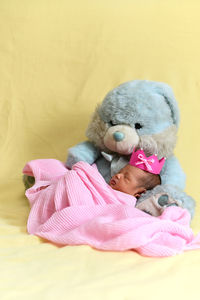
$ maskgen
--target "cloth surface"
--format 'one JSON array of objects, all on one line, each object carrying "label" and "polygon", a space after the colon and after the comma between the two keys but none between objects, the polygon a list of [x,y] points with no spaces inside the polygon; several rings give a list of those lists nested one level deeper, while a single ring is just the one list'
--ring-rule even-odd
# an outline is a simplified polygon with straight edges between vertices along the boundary
[{"label": "cloth surface", "polygon": [[27,225],[29,234],[34,234],[44,238],[57,244],[66,245],[79,245],[86,244],[101,250],[117,251],[134,250],[146,256],[161,257],[172,256],[181,253],[185,250],[200,248],[200,234],[195,238],[190,227],[190,216],[187,210],[177,207],[168,207],[160,217],[153,217],[135,208],[136,198],[130,195],[114,190],[107,184],[95,165],[92,166],[84,162],[80,162],[74,165],[72,170],[68,170],[60,161],[51,159],[30,161],[23,169],[23,173],[35,178],[35,185],[26,191],[26,195],[30,201],[31,209]]},{"label": "cloth surface", "polygon": [[196,200],[196,210],[191,226],[196,234],[200,229],[200,199],[199,195],[200,145],[199,139],[200,125],[199,119],[200,113],[200,67],[200,20],[199,16],[200,2],[195,0],[144,1],[132,0],[83,0],[19,0],[0,0],[0,201],[0,300],[7,300],[54,300],[54,298],[75,300],[80,299],[111,300],[140,300],[199,299],[200,250],[188,251],[174,257],[162,258],[144,257],[133,251],[119,252],[96,251],[89,246],[69,246],[60,248],[35,236],[27,234],[27,221],[30,210],[29,204],[24,194],[21,171],[26,162],[40,158],[54,158],[65,162],[68,148],[85,140],[85,132],[92,113],[108,91],[127,80],[144,79],[167,82],[173,89],[181,111],[181,120],[175,152],[187,176],[186,192]]}]

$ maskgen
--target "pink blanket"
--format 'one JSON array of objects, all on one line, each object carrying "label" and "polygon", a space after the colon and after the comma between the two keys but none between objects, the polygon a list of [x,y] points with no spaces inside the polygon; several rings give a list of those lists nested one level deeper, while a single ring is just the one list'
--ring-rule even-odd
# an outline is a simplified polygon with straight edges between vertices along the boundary
[{"label": "pink blanket", "polygon": [[34,185],[26,191],[26,195],[31,205],[31,209],[27,224],[28,232],[41,237],[59,245],[80,245],[87,244],[97,249],[115,251],[123,251],[132,249],[143,255],[159,257],[175,255],[185,250],[195,249],[200,248],[200,234],[195,238],[190,227],[190,216],[187,210],[177,207],[168,207],[160,217],[153,217],[135,208],[136,199],[129,195],[112,189],[105,181],[98,171],[95,165],[91,166],[84,162],[80,162],[74,165],[72,170],[68,171],[62,162],[52,159],[42,159],[29,162],[24,168],[23,173],[35,177],[36,181]]}]

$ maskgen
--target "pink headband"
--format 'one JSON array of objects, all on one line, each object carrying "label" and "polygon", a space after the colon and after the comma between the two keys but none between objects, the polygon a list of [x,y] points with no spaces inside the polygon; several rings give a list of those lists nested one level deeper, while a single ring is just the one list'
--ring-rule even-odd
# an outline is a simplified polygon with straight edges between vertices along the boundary
[{"label": "pink headband", "polygon": [[148,172],[155,174],[160,174],[162,168],[165,162],[165,158],[164,157],[159,160],[158,159],[156,155],[154,155],[147,157],[146,156],[142,148],[135,152],[135,148],[131,156],[129,164],[136,167]]}]

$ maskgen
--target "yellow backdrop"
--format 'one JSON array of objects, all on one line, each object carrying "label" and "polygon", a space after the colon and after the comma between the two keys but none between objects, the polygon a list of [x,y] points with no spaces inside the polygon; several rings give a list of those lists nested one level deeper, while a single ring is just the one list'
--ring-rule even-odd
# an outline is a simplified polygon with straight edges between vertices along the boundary
[{"label": "yellow backdrop", "polygon": [[29,206],[25,197],[21,177],[22,168],[27,161],[39,158],[55,158],[65,161],[69,147],[85,139],[85,130],[97,103],[101,102],[106,93],[119,84],[132,79],[144,79],[167,82],[173,89],[181,111],[181,121],[177,146],[175,151],[187,176],[186,192],[196,200],[197,207],[192,226],[195,232],[200,231],[199,177],[200,161],[198,157],[200,150],[199,134],[200,130],[200,32],[200,1],[172,0],[168,1],[154,0],[83,0],[0,0],[0,135],[1,139],[0,206],[0,256],[2,275],[0,293],[2,299],[53,299],[57,296],[61,299],[78,299],[78,294],[84,299],[147,299],[168,299],[173,294],[182,299],[198,299],[198,265],[200,256],[199,251],[190,252],[174,258],[162,259],[143,258],[133,252],[119,253],[103,253],[86,246],[58,248],[26,234],[26,222],[29,210]]}]

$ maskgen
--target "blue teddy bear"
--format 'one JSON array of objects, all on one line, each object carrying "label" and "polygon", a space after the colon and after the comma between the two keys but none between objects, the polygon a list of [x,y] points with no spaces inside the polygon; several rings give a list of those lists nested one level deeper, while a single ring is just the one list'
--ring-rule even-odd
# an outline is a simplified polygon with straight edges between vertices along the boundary
[{"label": "blue teddy bear", "polygon": [[[66,165],[69,168],[78,161],[85,161],[91,164],[96,163],[99,171],[108,183],[111,177],[127,164],[134,147],[138,149],[142,147],[147,157],[156,153],[159,158],[165,157],[166,161],[161,173],[161,185],[156,187],[152,190],[145,193],[139,198],[138,204],[153,197],[157,197],[157,205],[163,208],[168,206],[168,200],[173,198],[175,204],[187,209],[193,217],[195,204],[194,200],[183,191],[185,187],[185,175],[177,159],[174,154],[174,149],[176,144],[179,121],[179,111],[177,103],[172,90],[167,84],[163,83],[144,80],[134,80],[122,84],[110,91],[101,104],[97,106],[86,132],[88,140],[77,145],[69,149]],[[170,200],[169,205],[173,205]]]}]

